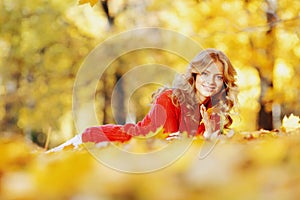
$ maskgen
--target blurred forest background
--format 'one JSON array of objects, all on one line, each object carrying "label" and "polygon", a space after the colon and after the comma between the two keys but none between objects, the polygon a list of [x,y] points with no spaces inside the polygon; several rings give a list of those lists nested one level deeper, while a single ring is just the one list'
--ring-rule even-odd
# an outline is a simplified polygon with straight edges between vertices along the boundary
[{"label": "blurred forest background", "polygon": [[[51,132],[51,142],[55,145],[73,136],[76,132],[72,118],[72,89],[77,71],[85,58],[93,48],[109,37],[126,30],[142,27],[159,27],[173,30],[192,38],[205,48],[210,47],[220,49],[228,55],[238,72],[240,116],[236,118],[233,128],[239,131],[249,131],[261,128],[270,130],[279,128],[283,115],[293,113],[299,116],[300,82],[299,76],[300,70],[300,20],[299,15],[300,5],[299,1],[279,0],[255,0],[227,1],[217,0],[207,1],[187,0],[183,1],[155,0],[119,0],[81,1],[81,6],[77,0],[48,0],[24,0],[20,1],[0,0],[0,96],[0,128],[2,134],[24,134],[39,144],[44,146],[47,133]],[[99,81],[96,98],[99,123],[115,123],[110,106],[110,98],[113,87],[120,77],[134,66],[151,62],[167,65],[183,73],[187,64],[175,56],[167,52],[146,50],[131,53],[116,60]],[[141,119],[148,111],[152,93],[157,87],[149,84],[138,90],[133,99],[134,104],[139,109],[135,111],[137,120]],[[120,113],[125,113],[125,102],[120,101]],[[120,116],[124,123],[127,116]],[[113,50],[107,49],[107,55]],[[85,4],[90,2],[92,6]]]}]

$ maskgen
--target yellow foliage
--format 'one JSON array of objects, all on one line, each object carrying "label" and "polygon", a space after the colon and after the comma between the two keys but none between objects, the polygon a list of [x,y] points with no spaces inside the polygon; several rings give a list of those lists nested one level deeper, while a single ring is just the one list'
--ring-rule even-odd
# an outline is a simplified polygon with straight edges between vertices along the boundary
[{"label": "yellow foliage", "polygon": [[[240,118],[234,121],[234,128],[241,130],[256,130],[257,114],[260,107],[259,102],[260,94],[264,100],[284,105],[283,114],[300,109],[296,103],[299,96],[299,80],[292,78],[298,74],[297,68],[300,55],[299,40],[299,20],[298,16],[299,2],[286,0],[278,1],[276,13],[278,18],[272,32],[268,33],[270,26],[267,22],[267,2],[263,0],[239,1],[224,1],[220,0],[204,1],[187,0],[183,1],[160,0],[146,1],[109,1],[109,13],[114,19],[114,25],[108,26],[107,18],[101,6],[95,6],[100,0],[78,0],[79,5],[90,4],[93,8],[78,6],[71,0],[59,1],[25,0],[20,3],[5,0],[0,5],[1,9],[0,18],[1,25],[0,38],[0,77],[0,94],[8,97],[0,99],[0,117],[3,127],[20,130],[29,134],[33,132],[45,132],[50,125],[55,133],[61,133],[59,117],[72,110],[72,89],[76,75],[83,58],[87,56],[91,49],[102,41],[123,31],[138,27],[157,27],[166,28],[182,33],[198,42],[200,47],[206,48],[213,47],[224,51],[238,70],[238,83],[240,90]],[[100,124],[104,121],[113,122],[110,107],[105,105],[103,94],[111,91],[115,82],[117,72],[122,75],[130,70],[130,66],[137,66],[149,63],[157,63],[165,65],[179,72],[184,72],[187,62],[180,61],[179,56],[165,51],[138,51],[134,53],[129,53],[114,61],[107,71],[110,71],[107,85],[103,86],[103,80],[98,80],[102,87],[97,88],[97,105],[96,110]],[[151,87],[136,93],[134,104],[140,110],[135,110],[138,119],[144,116],[149,107],[145,106],[153,91]],[[272,80],[273,90],[265,93],[260,90],[260,75]],[[175,42],[171,45],[178,46],[185,51],[190,51],[189,47],[182,43]],[[103,58],[113,55],[115,47],[104,52]],[[65,133],[69,135],[75,133]],[[147,73],[141,75],[147,76]]]},{"label": "yellow foliage", "polygon": [[93,6],[99,2],[99,0],[79,0],[79,3],[80,5],[88,3],[91,5],[89,6]]},{"label": "yellow foliage", "polygon": [[[298,98],[299,80],[292,77],[297,76],[300,56],[299,29],[299,1],[278,0],[278,21],[271,34],[267,33],[270,27],[266,15],[267,2],[262,0],[242,1],[225,1],[221,0],[201,1],[188,0],[184,1],[159,0],[147,1],[111,1],[110,10],[116,20],[113,28],[107,28],[106,16],[98,10],[83,10],[78,6],[71,7],[73,1],[42,1],[26,0],[17,2],[5,0],[0,5],[1,10],[0,51],[0,118],[4,129],[16,122],[15,128],[25,131],[47,130],[51,126],[55,132],[65,121],[60,117],[72,109],[72,87],[76,73],[83,58],[97,42],[95,38],[105,39],[119,32],[140,26],[163,27],[192,36],[203,48],[214,47],[226,52],[239,72],[238,81],[240,87],[241,123],[238,118],[234,122],[234,127],[250,131],[242,134],[236,134],[231,140],[221,140],[205,160],[200,160],[196,157],[206,141],[198,137],[189,150],[176,162],[170,166],[152,173],[136,175],[121,173],[99,163],[83,148],[94,149],[94,144],[81,145],[78,150],[74,150],[72,145],[68,146],[61,152],[48,154],[23,138],[12,138],[0,137],[0,199],[165,199],[299,199],[300,175],[299,171],[300,157],[299,117],[292,115],[283,119],[281,131],[254,131],[259,105],[258,100],[261,94],[260,88],[261,80],[257,69],[268,78],[273,79],[274,87],[269,99],[273,102],[284,103],[286,111],[292,110],[299,112]],[[147,63],[161,63],[183,72],[187,63],[161,52],[148,51],[144,54],[124,55],[120,62],[115,61],[113,66],[121,66],[122,73],[126,73],[128,66],[137,66]],[[127,143],[112,144],[122,149],[136,153],[145,153],[159,149],[167,145],[161,129],[149,138],[135,138]],[[140,105],[145,105],[152,91],[146,90],[137,95],[138,108],[144,112]],[[79,0],[80,5],[89,3],[91,7],[97,4],[100,0]],[[110,48],[103,57],[108,57],[113,54],[114,49]],[[100,97],[106,85],[98,89]],[[108,75],[114,77],[116,69]],[[188,47],[181,45],[184,50],[189,51]],[[113,78],[109,78],[110,84],[114,84]],[[105,149],[112,149],[112,145],[108,145]]]},{"label": "yellow foliage", "polygon": [[[167,199],[255,199],[268,198],[277,200],[299,198],[300,174],[298,169],[300,164],[300,131],[295,131],[291,134],[272,133],[267,131],[249,132],[248,135],[253,134],[252,138],[237,134],[229,140],[222,140],[216,144],[205,159],[199,160],[198,155],[204,145],[212,144],[197,137],[188,150],[175,162],[171,165],[153,172],[138,175],[119,172],[96,161],[82,146],[78,149],[70,151],[66,149],[60,152],[48,153],[25,140],[21,137],[9,138],[4,137],[0,139],[1,156],[0,161],[0,170],[1,174],[0,183],[0,199],[28,199],[33,200],[42,198],[47,199],[124,199],[129,196],[134,199],[156,199],[160,200]],[[146,144],[133,142],[118,144],[120,148],[130,145],[132,149],[142,148],[145,154]],[[99,153],[103,150],[113,148],[110,144],[102,149],[87,143],[89,150],[96,148]],[[184,137],[176,142],[184,142]]]}]

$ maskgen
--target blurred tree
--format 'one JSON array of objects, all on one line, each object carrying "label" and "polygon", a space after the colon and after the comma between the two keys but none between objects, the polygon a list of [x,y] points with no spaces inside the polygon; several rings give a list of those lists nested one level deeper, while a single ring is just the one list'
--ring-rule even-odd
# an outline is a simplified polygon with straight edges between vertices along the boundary
[{"label": "blurred tree", "polygon": [[52,1],[51,2],[26,0],[22,1],[8,1],[4,0],[0,4],[1,13],[0,44],[2,44],[0,70],[3,90],[2,92],[1,105],[5,108],[2,110],[1,127],[1,131],[22,132],[24,131],[29,134],[46,133],[49,127],[53,127],[54,131],[59,128],[59,119],[71,109],[72,97],[72,88],[74,79],[78,68],[81,62],[93,45],[92,38],[78,29],[65,15],[65,11],[75,2],[70,0],[62,2]]},{"label": "blurred tree", "polygon": [[[116,61],[119,67],[111,68],[107,67],[106,73],[103,74],[103,78],[99,80],[101,85],[101,87],[97,89],[96,96],[101,96],[103,100],[101,101],[103,102],[102,107],[100,104],[101,115],[100,119],[100,123],[106,124],[110,123],[114,123],[116,122],[114,118],[117,118],[119,123],[124,123],[126,119],[125,112],[124,101],[124,97],[123,84],[119,84],[118,91],[117,90],[118,106],[116,116],[113,116],[111,108],[111,97],[115,84],[119,81],[122,76],[124,72],[124,68],[127,68],[123,64],[121,59],[117,59]],[[101,9],[105,16],[107,20],[109,27],[109,32],[112,33],[118,28],[115,25],[115,17],[120,13],[126,8],[126,4],[124,2],[117,6],[118,12],[113,13],[111,6],[108,0],[102,0],[98,5],[99,9]],[[92,6],[97,4],[93,1],[89,1]],[[79,4],[88,3],[88,1],[80,1]],[[115,50],[111,49],[107,52],[110,53]]]},{"label": "blurred tree", "polygon": [[[251,130],[260,127],[271,129],[271,111],[275,105],[281,105],[277,117],[290,112],[300,115],[299,98],[300,80],[293,78],[299,76],[300,70],[299,60],[300,56],[300,48],[299,33],[300,21],[299,17],[300,3],[296,1],[283,0],[279,1],[264,0],[238,1],[224,1],[220,0],[204,1],[188,0],[184,1],[158,0],[147,1],[133,0],[128,1],[106,0],[102,1],[90,0],[80,0],[80,4],[89,3],[95,7],[77,5],[77,0],[58,1],[54,0],[45,1],[39,0],[18,0],[14,1],[2,0],[0,4],[0,96],[0,122],[2,131],[46,133],[50,126],[55,133],[68,118],[71,111],[73,83],[79,66],[95,44],[110,36],[125,30],[140,27],[159,27],[171,29],[189,36],[205,48],[211,47],[223,50],[231,59],[239,74],[238,81],[241,89],[239,98],[241,103],[240,110],[242,123],[235,125],[241,129]],[[99,123],[110,123],[114,122],[110,104],[112,91],[115,85],[123,75],[135,66],[152,63],[164,64],[175,68],[183,72],[186,66],[184,62],[177,57],[161,51],[144,51],[123,55],[114,62],[105,72],[104,76],[99,81],[96,95]],[[149,96],[155,87],[138,91],[134,96],[134,101],[139,109],[136,113],[139,119],[148,109]],[[125,82],[119,93],[119,118],[122,123],[125,119],[124,110],[128,109],[122,97],[128,95]],[[268,118],[259,117],[259,107],[268,112]],[[108,49],[104,57],[110,55],[115,49]],[[184,44],[180,44],[184,50],[189,51]],[[265,91],[259,84],[267,86]],[[140,77],[148,75],[142,73]]]},{"label": "blurred tree", "polygon": [[266,33],[266,39],[267,43],[265,48],[266,56],[266,60],[268,61],[267,66],[259,67],[263,69],[263,74],[260,69],[259,72],[261,83],[261,95],[259,100],[261,105],[259,113],[258,122],[258,128],[261,128],[269,130],[273,129],[273,115],[272,111],[273,105],[273,98],[266,97],[268,92],[269,93],[273,91],[273,71],[275,62],[275,58],[274,51],[276,47],[276,43],[275,32],[276,22],[278,21],[277,10],[277,0],[266,0],[267,7],[266,12],[267,23],[269,27]]}]

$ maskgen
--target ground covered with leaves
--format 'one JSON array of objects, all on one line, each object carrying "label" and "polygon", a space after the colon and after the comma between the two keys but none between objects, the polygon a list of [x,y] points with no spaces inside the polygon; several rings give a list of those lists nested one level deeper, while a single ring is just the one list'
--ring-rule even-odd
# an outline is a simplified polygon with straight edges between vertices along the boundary
[{"label": "ground covered with leaves", "polygon": [[[204,141],[200,138],[196,139],[188,150],[181,158],[171,165],[151,173],[134,174],[121,172],[110,168],[97,161],[84,147],[76,150],[65,149],[61,152],[49,153],[33,144],[22,137],[1,137],[0,142],[1,155],[0,160],[0,199],[72,199],[76,200],[117,199],[137,199],[150,200],[155,199],[159,200],[170,199],[244,199],[300,199],[300,193],[300,128],[287,133],[281,131],[277,132],[260,131],[245,133],[237,133],[230,139],[220,140],[208,156],[204,159],[199,159],[199,152]],[[102,148],[111,148],[110,144]],[[130,145],[140,145],[135,142]]]}]

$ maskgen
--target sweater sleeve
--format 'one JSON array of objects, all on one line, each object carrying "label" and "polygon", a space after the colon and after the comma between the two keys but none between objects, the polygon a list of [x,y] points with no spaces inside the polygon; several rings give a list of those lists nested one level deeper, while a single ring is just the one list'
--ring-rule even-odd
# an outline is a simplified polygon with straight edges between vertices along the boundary
[{"label": "sweater sleeve", "polygon": [[179,123],[180,109],[173,104],[171,97],[172,91],[168,90],[158,96],[151,108],[149,112],[144,118],[144,119],[136,124],[130,123],[123,125],[118,125],[110,124],[99,126],[92,127],[88,128],[83,132],[82,137],[82,142],[92,142],[96,143],[104,141],[115,141],[124,142],[130,140],[132,136],[145,135],[151,132],[155,132],[158,128],[163,127],[165,133],[169,133],[178,131]]}]

